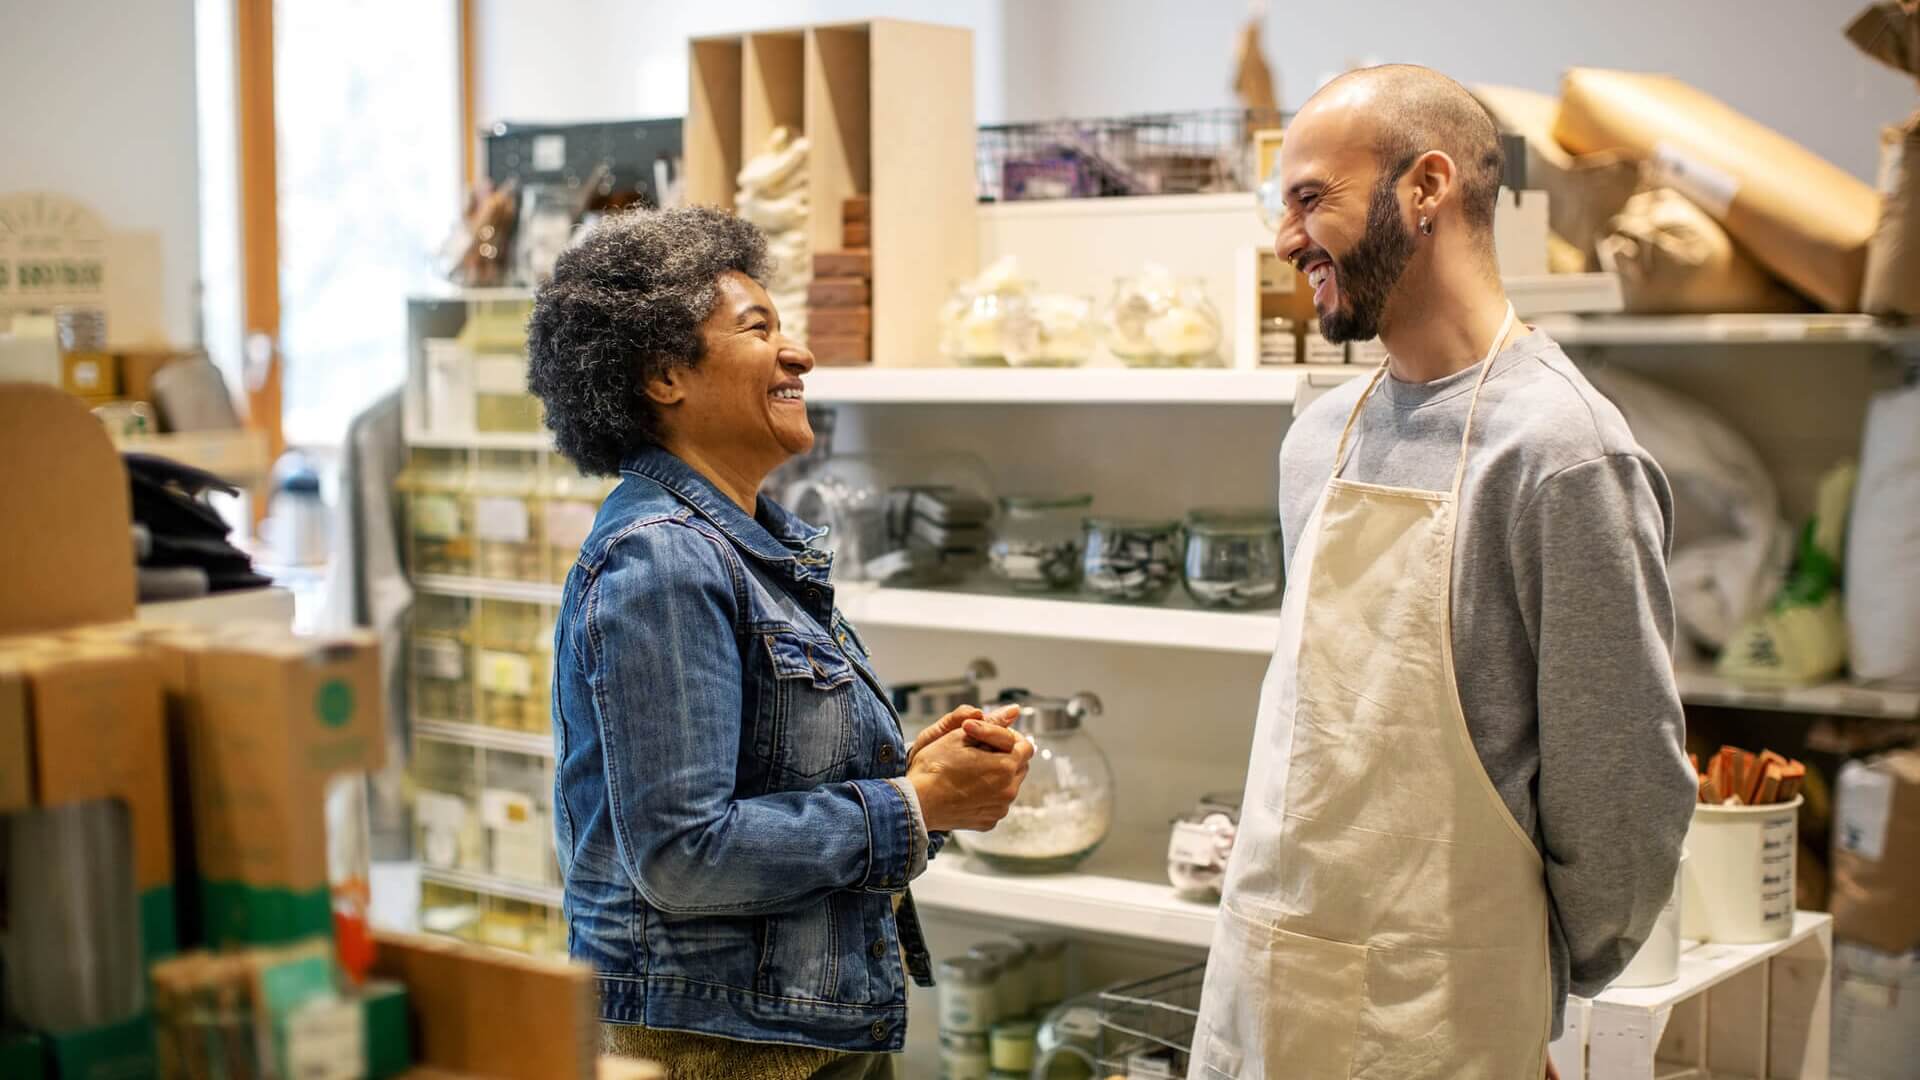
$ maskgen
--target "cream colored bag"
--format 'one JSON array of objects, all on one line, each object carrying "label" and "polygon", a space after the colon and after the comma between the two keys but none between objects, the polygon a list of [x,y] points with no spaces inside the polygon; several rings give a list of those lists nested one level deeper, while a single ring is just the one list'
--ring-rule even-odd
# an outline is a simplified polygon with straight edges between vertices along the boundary
[{"label": "cream colored bag", "polygon": [[1635,195],[1609,224],[1609,230],[1595,245],[1600,269],[1619,275],[1628,313],[1780,312],[1806,310],[1808,303],[1778,282],[1736,246],[1725,230],[1693,202],[1671,188],[1657,188]]}]

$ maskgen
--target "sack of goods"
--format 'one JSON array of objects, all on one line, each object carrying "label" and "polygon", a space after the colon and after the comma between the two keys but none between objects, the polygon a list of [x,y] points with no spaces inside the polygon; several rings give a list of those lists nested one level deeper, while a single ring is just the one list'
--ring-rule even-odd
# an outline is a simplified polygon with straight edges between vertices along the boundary
[{"label": "sack of goods", "polygon": [[1678,191],[1706,211],[1765,268],[1830,311],[1858,311],[1868,247],[1880,218],[1880,199],[1869,186],[1787,138],[1747,118],[1710,96],[1672,77],[1598,69],[1572,69],[1563,79],[1561,107],[1552,133],[1561,146],[1577,155],[1615,150],[1651,164],[1655,182]]},{"label": "sack of goods", "polygon": [[1673,188],[1658,187],[1635,194],[1608,224],[1608,230],[1596,243],[1596,253],[1600,269],[1619,275],[1626,310],[1637,313],[1679,314],[1738,312],[1796,312],[1808,306],[1802,298],[1779,283],[1735,244],[1725,229],[1704,210]]},{"label": "sack of goods", "polygon": [[[1861,310],[1881,316],[1908,316],[1920,314],[1920,115],[1919,111],[1902,125],[1883,128],[1878,183],[1882,203],[1880,220],[1868,251]],[[1846,36],[1867,55],[1904,74],[1920,76],[1920,15],[1907,4],[1885,0],[1868,6],[1847,29]]]},{"label": "sack of goods", "polygon": [[1848,462],[1829,471],[1819,484],[1815,512],[1804,529],[1787,580],[1769,609],[1748,620],[1730,639],[1716,666],[1719,674],[1737,683],[1768,686],[1802,686],[1820,682],[1838,675],[1847,661],[1847,625],[1840,597],[1847,522],[1857,476],[1856,467]]},{"label": "sack of goods", "polygon": [[1877,395],[1869,405],[1858,486],[1848,541],[1848,575],[1852,583],[1847,610],[1852,674],[1857,679],[1898,688],[1920,688],[1920,386],[1920,382]]}]

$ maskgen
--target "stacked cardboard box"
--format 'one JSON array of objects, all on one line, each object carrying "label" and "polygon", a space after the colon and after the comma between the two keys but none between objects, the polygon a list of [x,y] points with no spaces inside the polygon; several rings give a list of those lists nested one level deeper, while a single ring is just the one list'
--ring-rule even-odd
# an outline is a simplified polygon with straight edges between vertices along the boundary
[{"label": "stacked cardboard box", "polygon": [[808,343],[817,364],[829,366],[852,366],[872,363],[872,298],[871,205],[869,196],[857,196],[844,201],[842,250],[814,254],[814,278],[809,290],[809,320]]}]

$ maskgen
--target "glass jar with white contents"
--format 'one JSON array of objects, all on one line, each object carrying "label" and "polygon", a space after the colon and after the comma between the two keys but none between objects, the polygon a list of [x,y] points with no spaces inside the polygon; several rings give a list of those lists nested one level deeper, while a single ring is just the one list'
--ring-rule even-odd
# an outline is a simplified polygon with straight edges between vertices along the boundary
[{"label": "glass jar with white contents", "polygon": [[1070,699],[1042,698],[1018,689],[1003,692],[1000,702],[1020,707],[1016,728],[1033,742],[1035,751],[1025,783],[1004,818],[990,831],[962,833],[967,850],[996,868],[1020,872],[1057,872],[1071,869],[1093,852],[1111,830],[1114,802],[1113,774],[1105,753],[1081,725],[1087,717],[1101,714],[1101,703],[1094,694],[1081,693]]},{"label": "glass jar with white contents", "polygon": [[1085,364],[1095,350],[1098,334],[1098,320],[1094,301],[1090,297],[1046,293],[1034,295],[1013,306],[1002,326],[1006,359],[1014,367],[1073,367]]},{"label": "glass jar with white contents", "polygon": [[989,551],[990,564],[995,573],[1015,589],[1025,591],[1053,591],[1071,589],[1079,582],[1081,573],[1081,520],[1092,503],[1092,495],[1077,494],[1058,496],[1007,496],[1000,500],[1001,513]]}]

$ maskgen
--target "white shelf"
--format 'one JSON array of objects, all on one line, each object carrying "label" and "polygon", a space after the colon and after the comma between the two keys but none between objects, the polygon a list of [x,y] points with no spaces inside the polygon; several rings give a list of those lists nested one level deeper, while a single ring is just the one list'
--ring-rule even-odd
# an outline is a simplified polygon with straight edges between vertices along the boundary
[{"label": "white shelf", "polygon": [[1903,720],[1920,720],[1920,691],[1887,690],[1843,682],[1834,682],[1810,687],[1788,688],[1768,688],[1737,685],[1707,670],[1681,667],[1676,675],[1682,699],[1689,704],[1824,715],[1840,715]]},{"label": "white shelf", "polygon": [[1689,345],[1826,343],[1886,346],[1920,339],[1915,329],[1859,314],[1721,314],[1689,316],[1542,316],[1530,320],[1563,345]]},{"label": "white shelf", "polygon": [[552,736],[503,730],[465,722],[428,719],[416,719],[412,724],[414,736],[462,745],[552,759],[556,755]]},{"label": "white shelf", "polygon": [[534,604],[558,605],[562,594],[562,586],[555,584],[505,581],[446,575],[423,574],[414,576],[413,583],[417,590],[434,594],[504,600]]},{"label": "white shelf", "polygon": [[550,451],[554,449],[551,434],[545,431],[526,433],[467,433],[463,434],[431,433],[409,430],[405,437],[406,444],[413,447],[429,448],[495,450]]},{"label": "white shelf", "polygon": [[857,626],[958,631],[1142,646],[1184,648],[1267,656],[1272,652],[1278,633],[1278,614],[1203,611],[1187,607],[1110,604],[1078,599],[1058,599],[977,592],[847,585],[840,588],[836,597],[845,616]]},{"label": "white shelf", "polygon": [[1311,373],[1349,375],[1365,373],[1360,365],[1277,365],[1258,369],[1135,369],[1112,367],[1060,368],[817,368],[805,378],[808,400],[824,404],[1067,404],[1072,405],[1167,404],[1271,406],[1292,404],[1300,376]]},{"label": "white shelf", "polygon": [[144,603],[138,605],[136,616],[138,622],[179,624],[216,627],[239,621],[267,621],[290,627],[295,617],[295,596],[289,589],[265,587],[215,593],[196,598]]},{"label": "white shelf", "polygon": [[1760,963],[1782,954],[1817,935],[1832,922],[1832,916],[1822,913],[1799,911],[1795,917],[1793,930],[1785,940],[1753,945],[1732,945],[1683,942],[1676,981],[1662,986],[1628,989],[1608,989],[1592,1000],[1595,1005],[1652,1013],[1668,1009]]},{"label": "white shelf", "polygon": [[949,853],[937,857],[911,887],[917,904],[925,908],[1002,917],[1010,915],[1024,921],[1076,931],[1100,933],[1203,949],[1210,945],[1217,905],[1179,899],[1170,886],[1078,873],[1015,876],[980,868],[975,860]]},{"label": "white shelf", "polygon": [[538,885],[471,871],[442,868],[423,865],[420,870],[420,880],[425,883],[435,883],[484,895],[512,899],[554,908],[561,908],[563,893],[559,887]]}]

